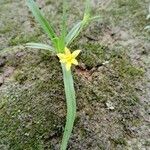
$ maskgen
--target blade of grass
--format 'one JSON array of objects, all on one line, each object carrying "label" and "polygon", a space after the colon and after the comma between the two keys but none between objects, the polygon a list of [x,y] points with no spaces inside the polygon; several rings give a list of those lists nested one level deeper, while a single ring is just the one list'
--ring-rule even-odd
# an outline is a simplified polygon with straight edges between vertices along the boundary
[{"label": "blade of grass", "polygon": [[148,15],[147,15],[146,19],[149,20],[150,18],[150,14]]},{"label": "blade of grass", "polygon": [[85,25],[88,21],[89,22],[90,17],[91,13],[90,0],[86,0],[85,7],[84,15],[83,20],[83,21]]},{"label": "blade of grass", "polygon": [[81,29],[83,25],[83,21],[79,21],[81,22],[76,23],[67,35],[65,39],[66,45],[67,46],[77,37],[80,32]]},{"label": "blade of grass", "polygon": [[65,66],[62,64],[63,75],[64,83],[66,97],[67,103],[67,112],[66,123],[64,132],[61,146],[61,150],[66,150],[68,141],[70,137],[73,127],[76,114],[76,104],[75,93],[73,80],[71,70],[67,71]]},{"label": "blade of grass", "polygon": [[144,28],[146,30],[150,30],[150,25],[149,25]]},{"label": "blade of grass", "polygon": [[55,48],[57,53],[62,53],[64,49],[65,45],[64,47],[64,42],[61,36],[59,37],[58,37],[55,39],[56,43]]},{"label": "blade of grass", "polygon": [[30,9],[38,22],[39,22],[43,29],[48,35],[52,41],[53,43],[54,41],[52,40],[56,38],[56,35],[52,27],[48,22],[45,17],[44,17],[34,1],[32,0],[27,0],[27,4]]},{"label": "blade of grass", "polygon": [[66,25],[67,21],[67,0],[63,0],[63,11],[62,24],[62,34],[63,38],[66,36],[67,32],[67,23]]},{"label": "blade of grass", "polygon": [[90,14],[91,12],[90,0],[86,0],[85,7],[85,14]]},{"label": "blade of grass", "polygon": [[101,16],[94,16],[96,17],[92,17],[88,20],[91,22],[96,21],[102,19]]},{"label": "blade of grass", "polygon": [[24,46],[31,48],[42,49],[52,51],[54,52],[55,51],[54,48],[49,45],[40,43],[28,43]]},{"label": "blade of grass", "polygon": [[67,35],[65,39],[66,45],[66,46],[70,44],[79,34],[84,26],[89,22],[90,22],[90,11],[91,13],[90,5],[90,1],[88,0],[86,0],[85,9],[83,20],[75,24],[68,34]]},{"label": "blade of grass", "polygon": [[67,23],[66,25],[67,21],[67,12],[66,14],[67,8],[67,0],[63,0],[63,12],[62,21],[61,34],[59,38],[58,44],[60,48],[61,46],[61,49],[59,49],[59,52],[63,52],[65,47],[65,39],[67,32]]},{"label": "blade of grass", "polygon": [[59,47],[58,48],[60,53],[63,53],[64,52],[65,44],[64,37],[60,36],[62,37],[59,37],[58,44]]}]

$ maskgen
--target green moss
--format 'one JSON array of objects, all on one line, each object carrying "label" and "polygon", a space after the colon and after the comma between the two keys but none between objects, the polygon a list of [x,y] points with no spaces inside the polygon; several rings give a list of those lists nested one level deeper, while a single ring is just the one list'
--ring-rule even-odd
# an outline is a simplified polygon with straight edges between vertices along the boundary
[{"label": "green moss", "polygon": [[4,0],[6,1],[1,1],[0,4],[3,5],[13,2],[10,0]]},{"label": "green moss", "polygon": [[[100,45],[96,44],[97,45],[87,44],[85,46],[85,50],[82,55],[81,53],[80,60],[81,62],[85,64],[84,72],[90,75],[92,79],[91,84],[87,83],[88,84],[84,83],[85,85],[84,87],[80,85],[83,89],[81,88],[82,91],[84,91],[82,95],[78,96],[91,101],[95,100],[103,103],[107,103],[108,99],[114,103],[114,105],[117,105],[117,108],[114,108],[120,113],[125,112],[123,111],[128,111],[139,102],[139,99],[136,92],[134,84],[136,80],[138,80],[142,77],[144,73],[143,69],[136,67],[135,66],[131,64],[130,59],[126,53],[125,51],[114,51],[110,52],[110,50],[106,48],[102,49]],[[106,59],[109,63],[105,65],[101,63],[106,61]],[[81,83],[81,79],[77,79],[77,83]],[[89,93],[89,95],[84,95],[84,93]],[[96,71],[91,71],[94,69]],[[85,80],[87,80],[86,77]]]},{"label": "green moss", "polygon": [[14,79],[21,84],[28,79],[27,78],[27,77],[24,72],[18,71],[20,72],[16,72],[14,76]]},{"label": "green moss", "polygon": [[[63,120],[58,115],[60,111],[64,113],[63,107],[64,103],[62,103],[64,99],[63,89],[62,84],[63,84],[62,80],[60,66],[57,64],[59,63],[56,57],[50,55],[50,53],[42,53],[37,50],[36,53],[29,51],[26,53],[22,51],[20,52],[14,52],[7,62],[7,64],[15,66],[16,70],[12,76],[12,80],[7,87],[7,91],[1,91],[0,96],[1,105],[0,120],[0,135],[2,135],[0,142],[11,147],[12,150],[27,149],[38,149],[40,150],[44,148],[43,142],[50,138],[54,138],[52,137],[49,136],[55,131],[57,136],[61,132],[55,129],[61,128],[64,124]],[[24,53],[23,57],[18,57],[17,53]],[[53,143],[48,143],[53,146]],[[58,110],[57,106],[59,106],[59,111]],[[57,96],[58,102],[56,99]]]},{"label": "green moss", "polygon": [[45,3],[47,5],[51,4],[53,2],[50,0],[46,0]]},{"label": "green moss", "polygon": [[[89,69],[102,65],[102,63],[106,60],[107,60],[109,55],[108,54],[109,52],[107,47],[99,44],[95,44],[90,43],[86,44],[80,45],[80,50],[81,48],[82,50],[82,51],[79,57],[79,61],[85,64],[88,69]],[[73,49],[79,49],[75,44],[72,48]]]},{"label": "green moss", "polygon": [[120,138],[116,139],[111,139],[116,147],[118,145],[122,145],[126,146],[127,144],[126,140],[123,138]]},{"label": "green moss", "polygon": [[21,44],[24,44],[32,41],[33,42],[38,42],[38,38],[39,34],[34,33],[36,34],[33,34],[29,35],[31,34],[26,35],[22,35],[21,33],[21,35],[17,35],[17,36],[11,38],[8,44],[10,45],[8,46],[13,46]]},{"label": "green moss", "polygon": [[[3,149],[17,150],[24,149],[28,150],[35,149],[39,150],[46,149],[55,149],[57,144],[60,143],[62,137],[65,120],[66,111],[64,89],[60,64],[58,58],[47,52],[41,52],[41,50],[17,50],[21,48],[14,47],[15,52],[8,52],[6,66],[11,66],[15,68],[14,74],[0,87],[0,146]],[[120,127],[119,132],[123,138],[112,138],[111,142],[116,146],[119,145],[126,146],[126,139],[130,134],[125,132],[130,132],[128,128],[130,126],[137,126],[141,123],[140,116],[133,110],[138,110],[138,104],[139,100],[135,89],[135,85],[138,80],[140,80],[144,73],[143,69],[133,66],[125,51],[123,51],[121,47],[118,51],[115,44],[113,50],[109,49],[107,46],[94,42],[89,42],[87,43],[83,43],[78,46],[75,41],[72,50],[81,49],[82,53],[78,58],[81,65],[77,67],[73,67],[73,71],[74,75],[78,109],[78,116],[75,123],[74,133],[79,133],[81,138],[86,139],[90,138],[90,130],[93,134],[94,122],[95,116],[101,117],[101,111],[109,119],[114,112],[114,122]],[[147,13],[144,7],[146,2],[137,0],[133,1],[115,0],[107,10],[102,10],[103,21],[109,26],[113,27],[115,26],[126,27],[122,29],[132,30],[139,34],[144,34],[142,30],[146,23],[145,17]],[[8,18],[3,18],[4,24],[7,23],[5,27],[0,29],[1,34],[9,33],[6,37],[11,37],[8,45],[12,46],[29,42],[39,42],[41,32],[23,34],[26,29],[21,29],[20,20],[15,21],[18,22],[13,24]],[[110,128],[115,128],[113,125],[108,127],[105,123],[108,121],[101,121],[108,131],[104,134],[102,130],[97,127],[96,131],[100,132],[104,139],[109,140],[108,138],[111,134]],[[101,149],[106,149],[105,144],[106,144],[105,140],[101,139],[100,143],[96,145]],[[110,110],[106,108],[106,102],[110,100],[114,107],[114,110]],[[11,7],[2,5],[1,7],[3,12],[9,9]],[[50,18],[54,18],[54,24],[57,24],[58,20],[54,13]],[[51,3],[55,4],[54,1],[46,0],[46,6]],[[90,127],[90,122],[86,127],[87,121],[92,122],[92,127]],[[72,142],[76,141],[76,137],[72,136]],[[63,13],[59,8],[57,13]],[[96,34],[98,33],[97,28],[94,28]],[[9,0],[2,3],[8,3],[11,1]],[[72,12],[76,15],[79,15],[79,13]],[[89,148],[91,148],[91,144],[89,141]],[[57,3],[58,7],[62,5]],[[1,68],[3,74],[4,68]],[[16,15],[13,11],[12,15]],[[104,64],[106,60],[108,63]],[[84,112],[86,116],[82,115]],[[23,55],[18,54],[21,52]],[[33,23],[33,20],[29,20]],[[86,142],[88,146],[88,140]]]},{"label": "green moss", "polygon": [[119,53],[113,52],[113,53],[111,57],[111,63],[113,64],[113,68],[117,71],[118,71],[119,76],[125,78],[130,78],[130,81],[132,77],[134,78],[136,76],[142,76],[144,74],[144,70],[142,68],[138,68],[132,65],[130,61],[130,59],[126,53],[127,52],[123,51]]},{"label": "green moss", "polygon": [[147,32],[143,30],[146,25],[147,25],[148,21],[147,22],[146,17],[148,9],[148,7],[146,11],[145,7],[147,4],[147,6],[149,5],[148,1],[144,0],[143,1],[137,0],[116,0],[112,2],[109,8],[110,9],[102,10],[101,13],[104,18],[104,20],[107,20],[108,24],[112,26],[119,26],[124,27],[138,35],[144,35],[149,36]]},{"label": "green moss", "polygon": [[0,74],[3,73],[3,69],[1,67],[0,70]]},{"label": "green moss", "polygon": [[[60,139],[62,135],[62,127],[64,126],[65,118],[65,99],[61,68],[57,57],[48,52],[41,52],[40,50],[32,51],[21,50],[21,51],[12,52],[7,59],[6,65],[15,67],[15,71],[7,86],[7,91],[3,90],[0,94],[1,104],[2,112],[1,110],[0,132],[3,136],[2,141],[7,141],[6,143],[16,149],[38,149],[46,147],[49,145],[49,148],[55,147],[51,141],[54,137]],[[80,63],[85,64],[85,68],[81,68],[83,72],[89,75],[93,79],[88,81],[84,74],[79,75],[79,70],[73,67],[74,73],[75,85],[78,102],[78,110],[83,110],[86,104],[91,105],[95,100],[99,103],[105,104],[108,99],[117,106],[116,111],[124,118],[125,122],[119,124],[128,124],[129,122],[135,125],[135,121],[132,123],[124,116],[124,112],[131,111],[133,107],[139,102],[134,88],[135,79],[142,77],[141,70],[132,65],[125,52],[111,52],[107,47],[96,44],[84,44],[80,47],[84,50],[79,58]],[[80,133],[82,137],[87,135],[86,131],[82,127]],[[101,64],[107,60],[109,63],[105,65]],[[87,114],[92,117],[90,109]],[[22,55],[18,57],[21,52]],[[79,122],[75,124],[78,126]],[[134,121],[134,115],[132,119]]]},{"label": "green moss", "polygon": [[0,34],[4,34],[11,31],[12,29],[13,28],[9,25],[6,25],[6,26],[0,29]]},{"label": "green moss", "polygon": [[148,140],[146,140],[144,144],[145,146],[150,147],[150,141]]},{"label": "green moss", "polygon": [[98,148],[101,150],[105,150],[105,146],[102,144],[98,144]]}]

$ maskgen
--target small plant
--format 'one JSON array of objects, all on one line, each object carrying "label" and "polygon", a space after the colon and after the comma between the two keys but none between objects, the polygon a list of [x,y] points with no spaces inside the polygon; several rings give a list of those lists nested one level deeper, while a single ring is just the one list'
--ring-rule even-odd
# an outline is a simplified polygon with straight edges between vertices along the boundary
[{"label": "small plant", "polygon": [[[146,18],[148,21],[150,18],[150,4],[149,6],[149,13]],[[150,30],[150,25],[148,25],[144,28],[147,30]]]},{"label": "small plant", "polygon": [[35,18],[40,24],[43,29],[47,34],[51,41],[51,45],[49,45],[38,43],[28,43],[27,42],[26,47],[48,50],[55,53],[58,57],[60,61],[62,67],[64,84],[66,98],[67,104],[67,112],[66,123],[64,132],[61,146],[61,150],[66,150],[68,141],[70,137],[73,127],[76,114],[76,102],[74,84],[71,69],[72,64],[77,65],[78,65],[76,58],[79,54],[82,51],[78,50],[76,50],[72,54],[68,48],[69,46],[79,34],[83,28],[89,24],[89,22],[90,22],[98,18],[98,16],[96,17],[91,17],[91,13],[90,4],[89,0],[86,0],[86,5],[83,20],[80,21],[74,25],[72,29],[68,32],[66,23],[67,19],[67,4],[66,0],[63,1],[63,13],[61,29],[60,35],[57,35],[52,26],[46,19],[41,12],[36,4],[33,0],[27,0],[27,4],[30,9],[32,12]]}]

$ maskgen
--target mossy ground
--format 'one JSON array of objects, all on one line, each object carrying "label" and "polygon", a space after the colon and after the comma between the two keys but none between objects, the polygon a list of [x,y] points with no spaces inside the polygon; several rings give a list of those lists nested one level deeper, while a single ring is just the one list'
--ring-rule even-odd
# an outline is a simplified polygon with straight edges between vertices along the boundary
[{"label": "mossy ground", "polygon": [[[77,116],[72,136],[69,143],[69,149],[74,150],[103,150],[112,149],[116,150],[125,149],[146,149],[149,145],[146,121],[142,118],[146,117],[147,104],[142,96],[145,90],[138,85],[147,80],[145,74],[149,65],[148,58],[149,54],[148,50],[149,46],[148,41],[149,37],[149,33],[141,29],[146,23],[145,19],[146,13],[145,9],[147,2],[138,0],[134,1],[134,5],[131,1],[116,1],[107,4],[106,8],[102,6],[110,1],[103,1],[99,2],[100,10],[96,9],[96,13],[101,13],[103,20],[92,24],[89,29],[84,32],[71,46],[72,49],[82,49],[82,52],[78,59],[81,64],[77,67],[73,67],[77,100]],[[15,46],[30,41],[47,41],[46,37],[38,27],[29,13],[24,2],[15,0],[12,4],[8,1],[3,1],[0,7],[2,12],[2,28],[0,29],[1,37],[1,49],[4,49],[0,54],[0,61],[4,60],[3,64],[0,68],[0,77],[3,77],[4,81],[0,87],[0,149],[5,150],[57,150],[59,149],[65,123],[66,107],[61,69],[58,58],[49,52],[38,50],[28,49],[22,46]],[[48,18],[59,18],[61,13],[60,7],[62,3],[47,0],[46,3],[39,1],[43,10],[49,12]],[[76,14],[73,7],[72,17],[70,17],[69,24],[73,18],[76,18],[82,14]],[[80,2],[71,1],[70,4],[75,4],[75,6],[80,6]],[[52,20],[55,25],[59,24],[57,20]],[[54,10],[51,16],[50,10]],[[5,10],[11,9],[10,12]],[[128,25],[124,23],[128,21]],[[144,85],[146,89],[149,89]]]}]

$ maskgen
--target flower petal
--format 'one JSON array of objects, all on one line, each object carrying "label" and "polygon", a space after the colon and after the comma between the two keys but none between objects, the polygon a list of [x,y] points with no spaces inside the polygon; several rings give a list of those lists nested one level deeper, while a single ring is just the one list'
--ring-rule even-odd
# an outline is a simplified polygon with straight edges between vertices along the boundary
[{"label": "flower petal", "polygon": [[66,63],[66,70],[69,71],[71,67],[71,63]]},{"label": "flower petal", "polygon": [[56,55],[58,56],[60,60],[65,58],[65,54],[59,53]]},{"label": "flower petal", "polygon": [[66,47],[65,48],[65,54],[67,55],[71,54],[70,50]]},{"label": "flower petal", "polygon": [[81,51],[82,50],[75,50],[72,54],[74,58],[78,56]]},{"label": "flower petal", "polygon": [[73,59],[72,62],[74,65],[78,65],[78,61],[75,59]]},{"label": "flower petal", "polygon": [[66,63],[66,59],[60,59],[61,64],[62,63]]}]

